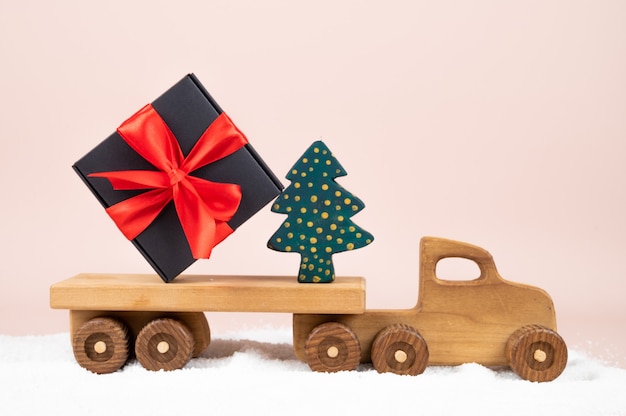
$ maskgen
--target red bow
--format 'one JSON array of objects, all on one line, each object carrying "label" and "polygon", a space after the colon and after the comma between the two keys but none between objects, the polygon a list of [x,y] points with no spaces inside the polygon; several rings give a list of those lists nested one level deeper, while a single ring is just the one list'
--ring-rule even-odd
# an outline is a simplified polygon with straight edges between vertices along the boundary
[{"label": "red bow", "polygon": [[188,175],[193,171],[231,154],[247,144],[247,140],[224,112],[204,131],[186,158],[184,156],[175,136],[152,106],[148,104],[120,126],[117,131],[127,144],[160,171],[132,170],[91,173],[89,177],[106,177],[115,190],[130,190],[147,189],[151,190],[113,205],[105,209],[129,241],[133,239],[146,229],[169,202],[173,200],[181,224],[194,258],[209,258],[213,247],[233,231],[227,223],[238,209],[242,196],[240,185],[214,182]]}]

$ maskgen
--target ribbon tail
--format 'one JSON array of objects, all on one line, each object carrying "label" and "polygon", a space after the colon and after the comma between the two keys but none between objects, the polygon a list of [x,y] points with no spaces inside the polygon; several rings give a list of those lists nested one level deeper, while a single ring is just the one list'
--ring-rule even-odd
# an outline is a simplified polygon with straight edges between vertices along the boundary
[{"label": "ribbon tail", "polygon": [[189,244],[192,255],[195,259],[205,258],[206,259],[210,258],[213,247],[233,232],[233,230],[225,221],[233,217],[230,212],[225,213],[216,212],[202,199],[194,185],[188,182],[189,177],[185,180],[181,181],[175,189],[173,194],[173,198],[179,219],[187,240]]},{"label": "ribbon tail", "polygon": [[144,231],[154,220],[172,198],[170,189],[155,189],[120,202],[109,207],[106,211],[127,239],[132,240]]},{"label": "ribbon tail", "polygon": [[178,216],[183,230],[190,247],[192,255],[195,259],[206,258],[210,258],[212,249],[216,243],[215,239],[216,221],[210,213],[205,204],[202,203],[194,192],[191,192],[187,189],[180,189],[180,183],[178,189],[174,190],[173,198]]}]

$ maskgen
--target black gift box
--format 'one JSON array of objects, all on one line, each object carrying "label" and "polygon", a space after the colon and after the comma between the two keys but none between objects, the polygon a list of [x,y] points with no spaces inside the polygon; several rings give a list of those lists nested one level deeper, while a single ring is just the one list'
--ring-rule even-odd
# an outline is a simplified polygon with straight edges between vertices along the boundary
[{"label": "black gift box", "polygon": [[[280,182],[249,144],[225,157],[190,173],[192,175],[215,182],[238,184],[241,188],[242,197],[238,210],[227,225],[234,230],[277,196],[283,188]],[[221,114],[222,110],[193,74],[189,74],[154,101],[152,106],[168,126],[178,141],[184,156],[188,154],[207,127]],[[194,262],[191,251],[172,201],[171,200],[151,225],[131,241],[165,282],[170,282]],[[105,208],[144,192],[136,190],[114,190],[108,179],[99,177],[88,177],[90,173],[126,170],[157,170],[138,154],[115,132],[72,166]]]}]

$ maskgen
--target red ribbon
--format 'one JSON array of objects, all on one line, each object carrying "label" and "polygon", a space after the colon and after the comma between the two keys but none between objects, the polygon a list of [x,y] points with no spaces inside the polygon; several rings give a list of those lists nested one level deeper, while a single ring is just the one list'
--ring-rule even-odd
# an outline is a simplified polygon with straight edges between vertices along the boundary
[{"label": "red ribbon", "polygon": [[146,229],[169,202],[173,200],[181,224],[194,258],[209,258],[213,247],[233,232],[226,222],[230,220],[238,209],[242,196],[240,185],[214,182],[189,175],[193,171],[229,155],[247,144],[247,140],[224,112],[203,133],[185,159],[177,139],[153,107],[149,103],[116,130],[130,147],[159,170],[155,171],[141,170],[116,171],[93,173],[87,176],[107,178],[115,190],[130,190],[147,189],[151,190],[113,205],[106,210],[118,227],[130,241]]}]

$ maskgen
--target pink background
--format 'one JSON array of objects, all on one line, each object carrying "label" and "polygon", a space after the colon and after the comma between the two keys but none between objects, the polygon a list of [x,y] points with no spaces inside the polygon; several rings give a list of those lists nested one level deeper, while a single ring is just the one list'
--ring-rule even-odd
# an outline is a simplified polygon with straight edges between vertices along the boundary
[{"label": "pink background", "polygon": [[[1,250],[0,333],[20,335],[68,331],[67,312],[48,308],[49,285],[81,272],[152,272],[146,262],[122,236],[71,168],[72,163],[110,134],[118,124],[190,71],[195,73],[248,137],[280,179],[312,141],[322,138],[350,174],[338,182],[366,202],[367,208],[353,219],[373,233],[377,241],[362,250],[335,256],[337,274],[367,276],[369,308],[411,308],[417,296],[417,253],[420,236],[433,235],[470,242],[490,250],[504,278],[543,287],[555,300],[560,331],[569,345],[625,365],[625,324],[626,180],[626,3],[618,1],[339,2],[239,1],[20,1],[0,0],[0,117],[2,200],[0,207]],[[266,208],[215,250],[211,260],[197,262],[187,272],[209,274],[296,274],[299,256],[269,251],[264,244],[285,218]],[[210,314],[214,331],[266,324],[289,325],[290,315],[244,314]]]}]

